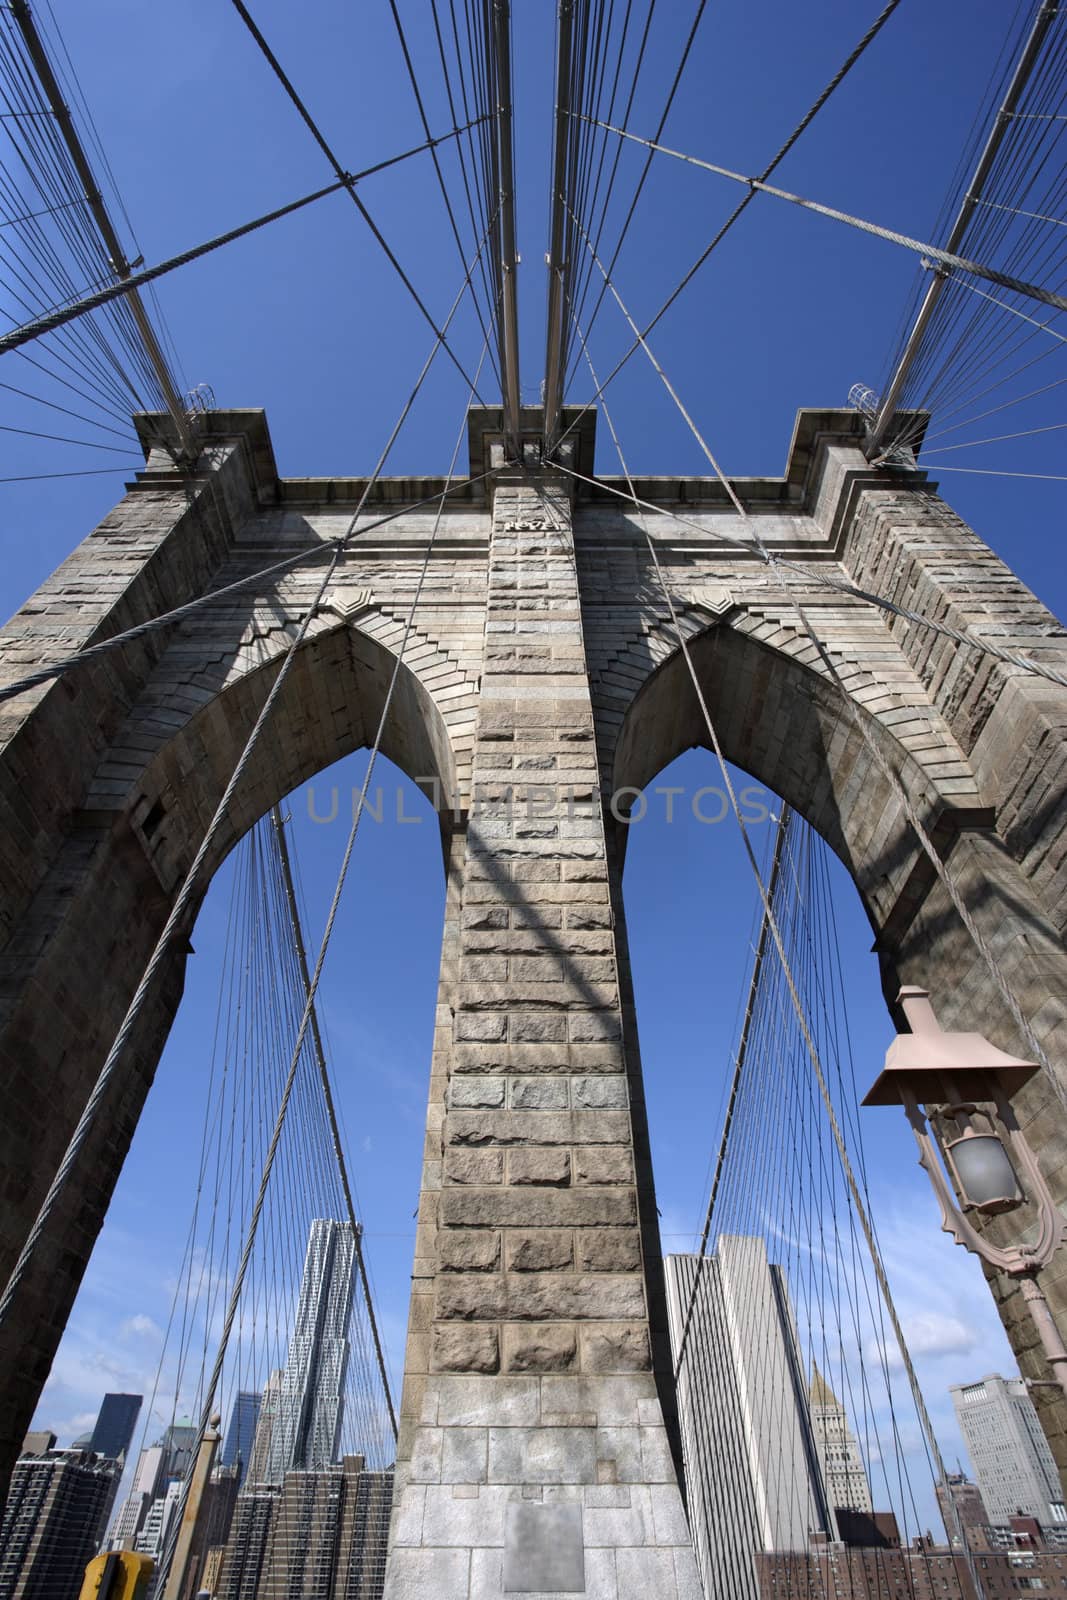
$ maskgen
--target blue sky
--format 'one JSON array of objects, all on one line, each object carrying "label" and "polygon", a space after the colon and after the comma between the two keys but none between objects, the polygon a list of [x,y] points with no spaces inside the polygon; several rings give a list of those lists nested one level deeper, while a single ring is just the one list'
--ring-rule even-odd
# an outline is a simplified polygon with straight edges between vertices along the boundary
[{"label": "blue sky", "polygon": [[[188,383],[210,382],[220,405],[265,406],[282,474],[358,473],[370,469],[428,351],[431,336],[343,195],[167,279],[159,293]],[[797,406],[843,404],[853,381],[880,385],[916,273],[903,251],[760,199],[658,329],[653,346],[728,472],[780,472]],[[158,259],[328,180],[321,159],[228,5],[184,0],[161,9],[115,0],[87,8],[52,0],[147,260]],[[444,886],[434,825],[424,809],[419,826],[367,825],[322,997],[390,1352],[400,1370]],[[688,1248],[699,1225],[707,1162],[717,1133],[738,993],[746,974],[754,895],[733,828],[653,813],[630,840],[626,891],[665,1247]],[[1014,10],[999,0],[908,0],[780,170],[782,186],[928,237]],[[187,1213],[184,1198],[223,930],[225,868],[198,922],[185,1001],[38,1420],[73,1436],[107,1388],[142,1387],[154,1367]],[[712,0],[667,132],[669,143],[746,172],[761,168],[875,15],[870,2]],[[979,1268],[945,1240],[901,1119],[872,1111],[871,1184],[889,1266],[947,1455],[960,1450],[945,1386],[1011,1365]],[[363,167],[422,138],[386,6],[259,0],[254,13],[346,163]],[[542,369],[554,7],[542,0],[514,4],[523,393],[533,401]],[[659,157],[615,280],[638,320],[650,316],[741,193]],[[945,496],[1061,616],[1067,607],[1060,543],[1062,484],[946,472]],[[122,474],[0,487],[6,528],[3,611],[10,613],[120,495]],[[430,170],[423,157],[366,184],[363,196],[435,312],[444,315],[461,277]],[[639,355],[608,396],[632,468],[659,473],[705,471],[702,456]],[[865,920],[842,871],[836,883],[857,1058],[873,1077],[890,1037]],[[461,379],[439,359],[386,471],[444,470],[465,399]],[[315,942],[343,840],[342,825],[314,825],[304,791],[290,800]],[[650,133],[693,8],[665,0],[632,125]],[[125,462],[117,456],[4,435],[5,472],[53,472]],[[988,471],[1062,471],[1063,449],[1029,438],[950,457]],[[402,7],[435,128],[446,126],[423,6]],[[602,374],[630,343],[619,313],[606,304],[590,343]],[[1,420],[48,431],[41,411],[4,393]],[[674,782],[715,783],[710,756],[691,753]],[[314,782],[318,793],[359,784],[359,757]],[[477,331],[469,314],[457,323],[457,350],[477,362]],[[632,186],[640,160],[631,151],[622,164]],[[604,427],[598,464],[614,471]]]}]

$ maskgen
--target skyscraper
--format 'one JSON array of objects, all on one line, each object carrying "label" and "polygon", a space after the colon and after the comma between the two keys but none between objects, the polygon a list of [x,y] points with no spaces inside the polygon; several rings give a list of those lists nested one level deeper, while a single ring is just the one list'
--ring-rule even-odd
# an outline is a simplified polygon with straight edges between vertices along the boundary
[{"label": "skyscraper", "polygon": [[380,1600],[383,1591],[394,1471],[366,1472],[362,1456],[345,1456],[340,1464],[318,1471],[297,1470],[287,1473],[281,1486],[247,1487],[238,1498],[229,1538],[221,1559],[211,1563],[219,1572],[215,1593],[218,1600],[362,1600]]},{"label": "skyscraper", "polygon": [[992,1524],[1004,1523],[1017,1514],[1032,1516],[1045,1527],[1067,1524],[1067,1512],[1055,1462],[1022,1378],[1005,1379],[998,1375],[987,1375],[975,1384],[950,1386],[956,1416],[975,1470],[976,1479]]},{"label": "skyscraper", "polygon": [[0,1597],[78,1595],[86,1565],[97,1551],[122,1470],[116,1461],[73,1449],[37,1455],[23,1455],[15,1465],[0,1530]]},{"label": "skyscraper", "polygon": [[812,1428],[821,1462],[828,1499],[833,1508],[871,1514],[873,1506],[869,1482],[857,1441],[850,1427],[847,1413],[813,1361],[809,1398]]},{"label": "skyscraper", "polygon": [[112,1529],[110,1539],[111,1548],[133,1550],[148,1511],[160,1492],[165,1480],[167,1464],[165,1446],[161,1442],[141,1450],[128,1497],[121,1504]]},{"label": "skyscraper", "polygon": [[129,1450],[143,1398],[139,1395],[120,1393],[106,1393],[104,1398],[90,1440],[89,1449],[98,1454],[112,1459],[125,1458]]},{"label": "skyscraper", "polygon": [[990,1518],[978,1486],[960,1472],[947,1474],[946,1479],[936,1485],[936,1496],[950,1542],[958,1542],[963,1530],[983,1527],[989,1524]]},{"label": "skyscraper", "polygon": [[720,1237],[715,1257],[667,1256],[665,1263],[672,1351],[677,1364],[690,1301],[694,1303],[677,1381],[690,1525],[705,1593],[756,1600],[758,1589],[754,1554],[764,1550],[807,1550],[810,1532],[820,1531],[836,1539],[836,1525],[825,1492],[818,1453],[809,1418],[804,1372],[784,1272],[768,1260],[762,1238]]},{"label": "skyscraper", "polygon": [[243,1483],[252,1455],[262,1400],[261,1394],[253,1391],[240,1391],[235,1399],[219,1461],[220,1467],[238,1468],[238,1486]]},{"label": "skyscraper", "polygon": [[355,1241],[349,1223],[317,1218],[311,1225],[296,1316],[286,1366],[281,1375],[263,1482],[280,1484],[290,1469],[320,1470],[336,1462],[341,1427],[349,1345],[348,1335],[354,1284]]},{"label": "skyscraper", "polygon": [[271,1372],[260,1399],[260,1404],[249,1465],[245,1478],[246,1485],[261,1485],[268,1481],[267,1475],[269,1471],[275,1424],[278,1414],[282,1375],[281,1369]]}]

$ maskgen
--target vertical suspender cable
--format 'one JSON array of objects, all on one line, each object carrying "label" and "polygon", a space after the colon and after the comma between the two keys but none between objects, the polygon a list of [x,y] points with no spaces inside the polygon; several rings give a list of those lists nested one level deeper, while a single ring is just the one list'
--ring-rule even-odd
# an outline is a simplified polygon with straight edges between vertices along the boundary
[{"label": "vertical suspender cable", "polygon": [[[945,246],[947,252],[957,254],[993,163],[1049,29],[1057,14],[1057,0],[1044,0],[1034,22]],[[891,422],[909,372],[920,347],[927,327],[949,279],[949,272],[943,267],[934,273],[897,367],[870,431],[867,442],[868,454],[873,455],[879,451]]]},{"label": "vertical suspender cable", "polygon": [[511,73],[510,55],[511,39],[509,0],[492,0],[493,43],[496,71],[496,141],[498,150],[499,188],[498,198],[500,259],[502,278],[500,353],[505,430],[510,448],[517,459],[519,452],[520,397],[517,301],[517,252],[516,248]]},{"label": "vertical suspender cable", "polygon": [[562,348],[566,310],[564,302],[565,245],[567,205],[565,192],[568,144],[570,135],[572,0],[560,0],[557,37],[556,96],[551,208],[551,232],[548,265],[549,276],[545,381],[543,403],[543,435],[546,454],[558,432],[563,396]]},{"label": "vertical suspender cable", "polygon": [[363,1227],[357,1219],[321,1034],[301,924],[288,843],[279,805],[275,804],[270,811],[280,862],[293,943],[306,1002],[310,1009],[309,1021],[314,1055],[323,1093],[326,1111],[349,1221],[353,1233],[356,1259],[393,1436],[397,1437],[398,1430],[385,1359],[373,1304],[362,1244]]},{"label": "vertical suspender cable", "polygon": [[[115,277],[121,282],[130,276],[132,269],[123,249],[38,32],[26,0],[11,0],[11,12],[23,38],[35,70],[54,113],[58,127],[85,192],[85,198],[108,252]],[[137,288],[132,288],[126,298],[177,432],[181,453],[188,458],[192,452],[192,438],[189,423],[158,339]]]}]

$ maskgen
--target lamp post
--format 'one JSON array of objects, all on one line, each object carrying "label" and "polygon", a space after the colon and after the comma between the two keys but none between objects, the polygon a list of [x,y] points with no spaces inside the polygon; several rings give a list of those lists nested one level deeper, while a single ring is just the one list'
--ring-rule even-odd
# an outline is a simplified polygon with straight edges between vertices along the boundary
[{"label": "lamp post", "polygon": [[[1067,1396],[1067,1350],[1037,1277],[1062,1242],[1067,1226],[1015,1117],[1010,1096],[1040,1070],[1037,1066],[1004,1053],[978,1033],[945,1031],[939,1025],[926,989],[905,985],[898,995],[912,1032],[897,1036],[886,1054],[884,1069],[864,1099],[863,1105],[903,1104],[919,1146],[920,1163],[930,1178],[941,1209],[943,1230],[1000,1272],[1017,1279],[1055,1379]],[[1038,1212],[1037,1239],[1032,1243],[998,1248],[982,1236],[967,1214],[996,1215],[1016,1209],[1028,1199]]]}]

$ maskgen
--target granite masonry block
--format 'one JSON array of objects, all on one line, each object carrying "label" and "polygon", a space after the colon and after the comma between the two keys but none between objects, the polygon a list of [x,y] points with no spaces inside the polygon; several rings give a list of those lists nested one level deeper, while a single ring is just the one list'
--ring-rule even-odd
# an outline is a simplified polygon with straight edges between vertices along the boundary
[{"label": "granite masonry block", "polygon": [[509,1231],[506,1235],[506,1264],[509,1272],[538,1272],[569,1269],[574,1263],[573,1238],[571,1231],[544,1229],[530,1232]]},{"label": "granite masonry block", "polygon": [[434,1326],[431,1349],[431,1369],[436,1372],[472,1373],[485,1374],[495,1373],[499,1368],[499,1340],[496,1327],[487,1326],[439,1326]]},{"label": "granite masonry block", "polygon": [[484,1112],[466,1111],[450,1112],[443,1123],[445,1144],[467,1144],[534,1145],[551,1144],[578,1145],[599,1143],[610,1144],[628,1144],[630,1137],[629,1115],[623,1111],[515,1112],[489,1110]]},{"label": "granite masonry block", "polygon": [[632,1152],[624,1146],[588,1146],[576,1150],[574,1154],[574,1182],[579,1185],[630,1184],[634,1183],[634,1169]]},{"label": "granite masonry block", "polygon": [[499,1269],[501,1252],[501,1236],[499,1232],[467,1229],[451,1230],[446,1228],[441,1230],[438,1239],[438,1262],[442,1270],[459,1272],[476,1271],[494,1272]]},{"label": "granite masonry block", "polygon": [[514,1185],[567,1186],[571,1180],[571,1155],[569,1150],[554,1145],[553,1147],[514,1149],[508,1152],[508,1183]]},{"label": "granite masonry block", "polygon": [[502,1151],[494,1150],[461,1148],[446,1150],[443,1166],[444,1182],[451,1183],[487,1186],[501,1183],[503,1179],[504,1156]]},{"label": "granite masonry block", "polygon": [[527,1228],[585,1228],[637,1224],[636,1194],[630,1189],[590,1188],[581,1190],[531,1187],[518,1189],[507,1188],[479,1191],[452,1186],[441,1193],[441,1223],[447,1227],[476,1228],[512,1227]]},{"label": "granite masonry block", "polygon": [[578,1350],[577,1334],[574,1327],[559,1321],[541,1324],[511,1325],[504,1329],[503,1365],[504,1371],[524,1373],[566,1372],[577,1366]]},{"label": "granite masonry block", "polygon": [[640,1236],[632,1230],[617,1228],[606,1229],[586,1228],[577,1236],[576,1251],[576,1265],[580,1271],[624,1272],[638,1270],[641,1264]]}]

